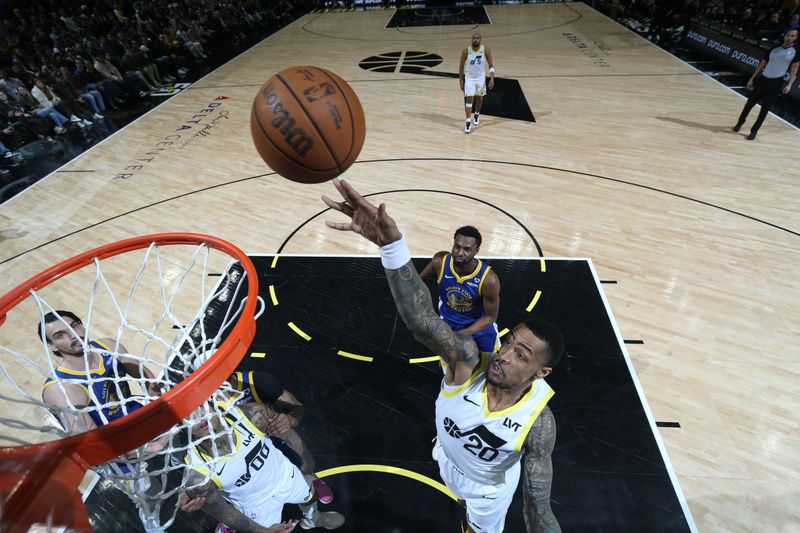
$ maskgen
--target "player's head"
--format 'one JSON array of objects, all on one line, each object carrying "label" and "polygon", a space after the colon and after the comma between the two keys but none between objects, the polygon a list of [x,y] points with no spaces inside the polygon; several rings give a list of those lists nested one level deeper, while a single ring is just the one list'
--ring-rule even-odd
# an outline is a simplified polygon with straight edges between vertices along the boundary
[{"label": "player's head", "polygon": [[210,400],[199,406],[196,410],[191,413],[187,419],[191,422],[191,426],[192,440],[195,441],[199,438],[205,437],[211,435],[219,435],[222,429],[222,423],[218,411],[214,407],[213,401]]},{"label": "player's head", "polygon": [[61,357],[65,355],[83,355],[83,346],[81,338],[85,336],[85,331],[81,319],[71,311],[63,310],[58,310],[46,314],[37,326],[37,332],[56,356]]},{"label": "player's head", "polygon": [[482,238],[480,233],[474,226],[464,226],[457,229],[454,235],[454,241],[451,253],[453,258],[453,262],[459,267],[469,265],[479,250],[482,242]]},{"label": "player's head", "polygon": [[481,34],[476,32],[472,35],[471,39],[471,43],[474,48],[476,48],[480,46],[481,42],[482,39]]},{"label": "player's head", "polygon": [[784,46],[791,46],[798,41],[798,29],[791,29],[785,33],[784,38]]},{"label": "player's head", "polygon": [[486,369],[487,379],[490,384],[499,388],[512,389],[529,385],[536,379],[543,378],[550,374],[561,358],[564,351],[564,340],[558,328],[550,322],[539,320],[529,320],[518,325],[508,334],[496,356]]}]

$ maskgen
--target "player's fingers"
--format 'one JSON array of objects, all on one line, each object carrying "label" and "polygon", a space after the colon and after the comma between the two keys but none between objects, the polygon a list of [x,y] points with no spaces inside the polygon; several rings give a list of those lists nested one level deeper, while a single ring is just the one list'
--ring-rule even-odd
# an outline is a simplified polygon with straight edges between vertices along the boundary
[{"label": "player's fingers", "polygon": [[355,231],[357,232],[361,230],[355,229],[355,225],[351,223],[341,223],[326,221],[326,225],[330,228],[335,229],[341,231]]},{"label": "player's fingers", "polygon": [[323,195],[322,198],[323,202],[329,207],[334,210],[341,211],[341,205],[344,203],[335,201],[326,195]]}]

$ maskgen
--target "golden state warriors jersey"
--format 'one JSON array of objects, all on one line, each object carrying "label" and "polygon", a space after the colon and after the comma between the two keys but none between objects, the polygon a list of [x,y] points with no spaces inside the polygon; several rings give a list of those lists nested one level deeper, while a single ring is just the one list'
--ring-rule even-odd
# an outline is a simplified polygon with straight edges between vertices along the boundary
[{"label": "golden state warriors jersey", "polygon": [[467,58],[465,64],[465,78],[475,80],[483,80],[485,77],[485,64],[486,62],[484,49],[484,45],[480,45],[479,49],[476,52],[471,46],[467,47]]},{"label": "golden state warriors jersey", "polygon": [[439,299],[439,311],[441,316],[454,331],[458,331],[467,327],[485,314],[482,295],[482,285],[491,267],[477,258],[477,265],[474,271],[463,276],[458,275],[452,265],[452,254],[447,254],[443,260],[441,269],[437,276]]},{"label": "golden state warriors jersey", "polygon": [[[98,353],[99,360],[98,367],[87,372],[83,370],[75,370],[59,367],[55,371],[56,376],[66,385],[77,385],[84,389],[89,399],[89,404],[97,407],[87,413],[98,427],[104,425],[141,407],[140,403],[132,399],[128,382],[122,379],[127,375],[124,368],[111,353],[112,349],[98,341],[89,341],[89,346],[103,351]],[[45,381],[44,388],[55,385],[54,377],[48,377]]]},{"label": "golden state warriors jersey", "polygon": [[442,381],[441,389],[436,402],[436,418],[437,438],[448,459],[470,479],[481,482],[505,483],[505,472],[519,462],[526,437],[534,423],[554,392],[543,379],[536,379],[527,393],[513,406],[497,412],[488,411],[486,367],[493,354],[481,353],[480,364],[468,381],[460,386],[449,386]]},{"label": "golden state warriors jersey", "polygon": [[227,499],[239,509],[257,507],[272,496],[283,485],[287,470],[288,459],[274,446],[268,436],[251,423],[239,408],[233,407],[226,416],[226,422],[232,426],[234,448],[231,454],[218,457],[208,455],[196,445],[190,447],[185,460],[193,469],[210,478],[225,495]]}]

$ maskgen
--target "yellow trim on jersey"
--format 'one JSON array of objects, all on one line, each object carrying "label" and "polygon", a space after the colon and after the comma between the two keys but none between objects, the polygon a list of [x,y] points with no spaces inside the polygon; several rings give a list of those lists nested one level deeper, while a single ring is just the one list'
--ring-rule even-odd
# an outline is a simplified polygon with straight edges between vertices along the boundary
[{"label": "yellow trim on jersey", "polygon": [[486,270],[479,284],[478,289],[478,295],[482,297],[482,286],[487,277],[489,270],[490,272],[491,266],[487,266]]},{"label": "yellow trim on jersey", "polygon": [[[84,370],[74,370],[66,368],[60,366],[55,370],[69,375],[78,376],[88,377],[90,375],[101,375],[105,373],[106,369],[104,365],[104,360],[102,355],[98,355],[99,361],[99,366],[95,369],[90,369],[88,373]],[[98,342],[103,348],[107,348]]]},{"label": "yellow trim on jersey", "polygon": [[265,404],[265,402],[261,400],[254,385],[253,376],[253,370],[248,373],[248,387],[254,399],[259,403]]},{"label": "yellow trim on jersey", "polygon": [[500,411],[493,412],[488,409],[487,387],[488,379],[484,384],[482,389],[483,405],[484,414],[486,417],[495,418],[508,414],[518,409],[531,397],[535,394],[538,380],[534,380],[528,392],[527,392],[514,404]]},{"label": "yellow trim on jersey", "polygon": [[[192,469],[205,476],[212,480],[217,486],[220,490],[223,486],[221,481],[215,474],[204,468],[200,466],[190,465]],[[184,463],[189,464],[188,456],[184,456]]]},{"label": "yellow trim on jersey", "polygon": [[476,259],[478,263],[476,267],[473,272],[462,277],[457,273],[453,267],[452,260],[452,255],[450,255],[450,261],[448,262],[448,266],[451,272],[454,276],[458,283],[463,283],[467,280],[474,278],[478,274],[480,270],[482,265],[482,261],[480,259]]},{"label": "yellow trim on jersey", "polygon": [[[234,407],[239,413],[245,425],[258,436],[262,438],[266,437],[267,435],[253,424],[240,408]],[[238,450],[238,443],[237,445],[237,452]]]},{"label": "yellow trim on jersey", "polygon": [[[88,387],[83,383],[74,383],[68,382],[64,385],[72,385],[81,387],[87,395],[87,399],[91,401],[91,396]],[[55,378],[54,380],[51,376],[45,383],[43,390],[49,386],[55,383]],[[85,407],[89,405],[89,403],[81,405],[74,405],[74,407]]]},{"label": "yellow trim on jersey", "polygon": [[513,449],[517,452],[520,452],[524,444],[526,438],[532,426],[549,400],[554,395],[554,391],[551,389],[548,393],[535,408],[529,419],[522,429],[518,439]]},{"label": "yellow trim on jersey", "polygon": [[244,390],[243,389],[244,377],[242,372],[238,371],[237,370],[234,374],[234,379],[235,381],[234,386],[235,390],[240,391]]},{"label": "yellow trim on jersey", "polygon": [[443,259],[438,273],[437,276],[437,284],[440,283],[443,277],[445,268],[447,261],[446,262],[447,254]]},{"label": "yellow trim on jersey", "polygon": [[[485,368],[488,360],[488,355],[484,352],[480,352],[480,356],[481,360],[480,363],[468,380],[457,388],[452,390],[445,390],[443,386],[440,386],[441,394],[448,398],[450,398],[458,394],[467,388],[476,381]],[[444,385],[444,377],[441,384]]]}]

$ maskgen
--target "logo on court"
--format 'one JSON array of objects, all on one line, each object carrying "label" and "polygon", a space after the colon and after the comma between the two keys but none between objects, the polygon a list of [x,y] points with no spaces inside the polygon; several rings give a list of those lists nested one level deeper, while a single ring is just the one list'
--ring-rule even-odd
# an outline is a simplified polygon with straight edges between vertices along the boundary
[{"label": "logo on court", "polygon": [[362,69],[377,72],[388,72],[419,73],[430,68],[437,66],[443,62],[443,58],[437,54],[425,52],[413,51],[403,51],[399,52],[388,52],[366,58],[361,61],[359,65]]}]

